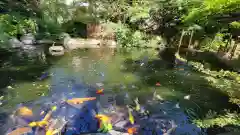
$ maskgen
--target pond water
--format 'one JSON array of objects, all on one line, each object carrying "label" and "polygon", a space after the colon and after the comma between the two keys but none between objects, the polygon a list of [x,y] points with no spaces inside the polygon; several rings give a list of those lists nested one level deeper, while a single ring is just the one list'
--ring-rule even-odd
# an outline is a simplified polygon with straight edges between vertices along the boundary
[{"label": "pond water", "polygon": [[[176,134],[181,134],[185,132],[192,135],[203,132],[190,122],[190,117],[185,113],[194,110],[191,116],[195,118],[201,118],[209,109],[217,111],[220,110],[219,106],[228,108],[228,97],[224,94],[209,85],[202,74],[192,71],[190,67],[184,66],[180,66],[176,68],[169,68],[167,63],[158,58],[158,53],[154,50],[124,50],[102,49],[92,49],[88,50],[79,50],[68,53],[62,57],[48,58],[47,64],[23,64],[19,66],[10,66],[1,69],[1,73],[0,80],[4,87],[1,88],[1,95],[4,99],[1,99],[1,109],[0,122],[2,126],[6,123],[6,117],[18,104],[38,101],[46,96],[54,98],[59,98],[74,91],[83,91],[84,87],[99,88],[104,88],[104,91],[108,91],[117,95],[125,95],[117,102],[124,102],[126,104],[138,97],[141,104],[148,106],[149,110],[161,116],[160,120],[174,120],[178,126]],[[149,103],[153,98],[154,91],[166,102],[160,104],[158,103]],[[43,79],[39,79],[45,73],[50,76]]]}]

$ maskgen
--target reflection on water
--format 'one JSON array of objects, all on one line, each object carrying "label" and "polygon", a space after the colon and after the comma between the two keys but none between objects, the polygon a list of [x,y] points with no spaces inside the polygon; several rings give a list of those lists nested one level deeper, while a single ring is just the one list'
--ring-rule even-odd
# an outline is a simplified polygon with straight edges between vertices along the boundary
[{"label": "reflection on water", "polygon": [[[161,82],[165,74],[172,75],[172,81],[183,81],[182,76],[196,76],[195,74],[191,74],[191,71],[182,71],[180,70],[176,72],[171,69],[164,69],[164,63],[160,65],[158,69],[153,66],[151,62],[152,59],[156,59],[155,52],[146,50],[124,51],[116,51],[109,49],[101,50],[91,49],[93,50],[81,51],[74,51],[59,59],[50,59],[51,65],[45,72],[49,72],[50,76],[42,80],[36,80],[30,81],[18,80],[12,85],[13,89],[2,89],[8,93],[4,96],[4,100],[1,111],[4,111],[3,115],[8,114],[9,110],[19,104],[29,102],[33,104],[46,104],[74,97],[83,97],[96,96],[95,90],[103,87],[105,92],[116,98],[116,102],[109,104],[107,98],[108,97],[99,97],[96,102],[93,102],[94,106],[94,111],[99,112],[104,112],[111,104],[115,104],[119,107],[131,103],[135,97],[139,97],[141,104],[153,114],[147,119],[139,119],[139,124],[145,128],[143,134],[151,135],[152,129],[150,128],[155,128],[162,133],[166,132],[175,126],[176,134],[181,134],[186,131],[192,135],[202,132],[188,121],[188,117],[185,115],[183,110],[185,105],[183,103],[188,101],[180,102],[180,108],[176,108],[175,98],[184,98],[186,91],[179,91],[175,86],[174,82]],[[154,89],[167,101],[162,103],[152,101],[151,102]],[[156,79],[151,82],[153,72],[155,74],[159,74],[159,82],[164,85],[156,87]],[[140,61],[128,62],[129,59],[136,60],[140,59]],[[186,83],[187,86],[198,85],[191,83]],[[186,105],[195,106],[189,101]],[[1,117],[0,123],[4,119]],[[150,74],[143,75],[146,72]],[[179,76],[179,80],[175,78]],[[154,126],[148,126],[152,124]]]}]

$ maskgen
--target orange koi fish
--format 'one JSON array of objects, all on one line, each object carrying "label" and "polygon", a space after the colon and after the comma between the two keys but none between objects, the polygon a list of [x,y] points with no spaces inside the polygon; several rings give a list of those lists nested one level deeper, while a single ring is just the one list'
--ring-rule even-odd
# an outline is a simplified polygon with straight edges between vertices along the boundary
[{"label": "orange koi fish", "polygon": [[157,81],[156,86],[160,86],[162,85],[158,82]]},{"label": "orange koi fish", "polygon": [[20,127],[22,128],[18,128],[7,134],[8,135],[20,135],[25,134],[32,131],[33,130],[29,127]]},{"label": "orange koi fish", "polygon": [[33,115],[33,111],[27,107],[23,106],[24,107],[20,107],[16,112],[18,115],[28,117],[32,117]]},{"label": "orange koi fish", "polygon": [[89,97],[85,98],[75,98],[67,100],[67,103],[70,104],[81,104],[87,101],[97,100],[96,99],[96,97]]},{"label": "orange koi fish", "polygon": [[101,90],[97,90],[96,93],[97,94],[103,94],[103,90],[105,89],[99,89]]},{"label": "orange koi fish", "polygon": [[134,127],[130,127],[132,128],[128,128],[127,131],[130,135],[131,134],[137,133],[137,129]]}]

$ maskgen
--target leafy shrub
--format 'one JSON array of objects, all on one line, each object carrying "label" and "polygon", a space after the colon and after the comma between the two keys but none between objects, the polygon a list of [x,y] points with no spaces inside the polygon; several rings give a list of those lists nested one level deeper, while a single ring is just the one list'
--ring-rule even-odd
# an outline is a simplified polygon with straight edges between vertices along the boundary
[{"label": "leafy shrub", "polygon": [[10,14],[4,14],[0,15],[0,24],[1,28],[0,33],[0,39],[1,45],[6,45],[6,42],[9,38],[14,37],[18,37],[18,35],[22,35],[26,33],[31,33],[35,34],[37,30],[36,27],[37,25],[35,20],[33,19],[26,18],[18,14],[14,13]]},{"label": "leafy shrub", "polygon": [[17,36],[17,34],[23,34],[27,32],[34,33],[36,33],[36,21],[32,19],[24,18],[24,17],[17,14],[3,14],[5,15],[0,15],[0,23],[2,26],[3,32],[7,34],[9,36]]},{"label": "leafy shrub", "polygon": [[152,36],[148,35],[143,32],[139,31],[132,31],[131,29],[126,26],[122,24],[119,24],[116,30],[116,35],[117,41],[121,48],[122,47],[141,47],[139,48],[146,47],[156,47],[161,40],[162,39],[156,36]]},{"label": "leafy shrub", "polygon": [[221,126],[219,127],[223,127],[227,125],[233,125],[240,126],[240,115],[238,113],[234,112],[235,113],[230,113],[229,111],[225,110],[227,112],[223,115],[218,115],[214,112],[213,111],[209,111],[207,115],[206,114],[206,119],[202,120],[194,120],[194,124],[195,122],[199,127],[206,128],[212,127],[216,125]]},{"label": "leafy shrub", "polygon": [[225,41],[223,41],[224,34],[220,33],[217,33],[215,37],[214,38],[214,39],[207,38],[203,41],[201,46],[201,50],[206,51],[217,51],[220,46],[224,47],[226,45]]}]

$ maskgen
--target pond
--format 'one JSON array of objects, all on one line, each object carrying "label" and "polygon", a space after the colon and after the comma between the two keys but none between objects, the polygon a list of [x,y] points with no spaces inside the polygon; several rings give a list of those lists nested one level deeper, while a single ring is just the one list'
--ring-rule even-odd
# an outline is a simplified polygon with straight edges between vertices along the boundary
[{"label": "pond", "polygon": [[[218,111],[222,108],[229,108],[228,97],[223,93],[209,85],[202,74],[192,71],[190,67],[184,66],[173,68],[169,68],[168,63],[158,58],[158,53],[154,50],[141,50],[137,49],[127,50],[99,49],[90,49],[88,50],[77,50],[66,54],[62,57],[58,57],[48,58],[47,64],[23,64],[20,66],[12,66],[1,69],[1,74],[0,78],[1,84],[6,84],[4,88],[1,88],[1,93],[3,97],[1,100],[1,114],[0,121],[2,128],[6,122],[6,117],[15,107],[21,103],[27,103],[39,100],[48,96],[52,97],[56,93],[55,98],[60,98],[66,94],[76,91],[82,91],[85,86],[90,88],[104,88],[104,91],[108,91],[117,95],[125,95],[117,102],[125,102],[121,104],[126,104],[133,101],[137,96],[141,104],[148,106],[149,110],[159,115],[162,113],[161,120],[174,120],[178,126],[176,134],[182,134],[186,132],[192,135],[203,132],[190,122],[191,118],[200,118],[205,115],[208,110],[213,110]],[[153,99],[154,91],[159,97],[166,102],[158,104],[149,104],[149,101]],[[43,79],[39,79],[45,72],[49,76]],[[77,83],[79,87],[75,87]],[[193,131],[193,128],[198,129]],[[125,101],[126,96],[128,97]]]}]

